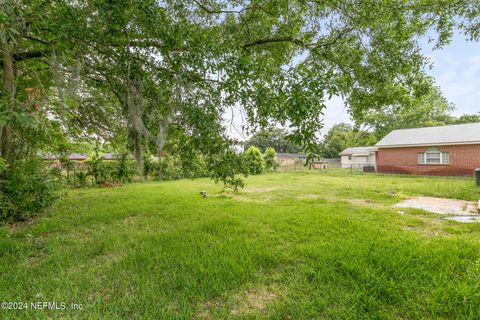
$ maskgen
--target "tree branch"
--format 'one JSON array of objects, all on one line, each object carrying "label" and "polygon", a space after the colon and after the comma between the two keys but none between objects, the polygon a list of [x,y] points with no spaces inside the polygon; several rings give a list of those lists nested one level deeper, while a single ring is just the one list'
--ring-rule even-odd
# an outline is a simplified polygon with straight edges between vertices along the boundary
[{"label": "tree branch", "polygon": [[306,43],[299,39],[288,36],[282,37],[271,38],[267,38],[259,39],[246,44],[241,48],[245,49],[256,46],[270,43],[289,42],[297,45],[303,48],[313,50],[323,47],[334,45],[340,38],[349,32],[353,30],[353,28],[347,28],[336,35],[332,40],[327,42],[311,43]]},{"label": "tree branch", "polygon": [[279,37],[277,38],[268,38],[260,39],[246,44],[241,48],[245,49],[247,48],[270,43],[288,42],[293,43],[299,46],[304,48],[308,48],[310,46],[301,40],[291,37]]},{"label": "tree branch", "polygon": [[246,9],[239,10],[241,11],[229,10],[216,10],[209,8],[201,3],[200,1],[193,0],[193,2],[203,10],[210,14],[227,14],[225,13],[239,14],[243,11]]},{"label": "tree branch", "polygon": [[[19,53],[13,53],[13,55],[12,56],[15,63],[18,62],[22,62],[20,61],[31,59],[45,57],[49,55],[43,51],[37,50],[39,51],[31,51]],[[0,64],[3,65],[3,62]]]},{"label": "tree branch", "polygon": [[37,42],[47,45],[51,45],[50,44],[49,42],[32,36],[28,35],[22,35],[23,38],[31,40]]},{"label": "tree branch", "polygon": [[[163,49],[168,48],[161,41],[154,39],[133,39],[135,40],[131,40],[127,43],[131,46],[138,47],[154,47],[158,49]],[[181,48],[171,48],[170,51],[186,52],[189,50],[188,49],[184,47],[179,47]]]}]

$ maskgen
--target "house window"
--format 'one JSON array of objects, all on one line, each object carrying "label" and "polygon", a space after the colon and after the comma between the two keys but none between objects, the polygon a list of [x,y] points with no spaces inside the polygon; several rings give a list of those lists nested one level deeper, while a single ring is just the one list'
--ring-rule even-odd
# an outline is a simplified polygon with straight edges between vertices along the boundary
[{"label": "house window", "polygon": [[449,153],[447,152],[443,152],[441,153],[442,159],[442,164],[448,164],[450,163],[449,158]]},{"label": "house window", "polygon": [[428,148],[426,152],[420,153],[418,153],[418,164],[449,164],[449,153],[447,152],[442,152],[440,151],[436,148]]},{"label": "house window", "polygon": [[348,160],[352,160],[352,156],[350,154],[348,157]]}]

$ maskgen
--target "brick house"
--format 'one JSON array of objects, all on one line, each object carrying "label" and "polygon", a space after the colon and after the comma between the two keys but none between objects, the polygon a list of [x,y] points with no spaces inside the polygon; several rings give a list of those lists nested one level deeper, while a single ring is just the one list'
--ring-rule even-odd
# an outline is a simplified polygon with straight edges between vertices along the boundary
[{"label": "brick house", "polygon": [[394,130],[376,144],[378,149],[376,157],[378,172],[387,173],[401,173],[435,175],[446,175],[457,176],[473,175],[476,168],[480,168],[480,123],[463,124],[434,127]]}]

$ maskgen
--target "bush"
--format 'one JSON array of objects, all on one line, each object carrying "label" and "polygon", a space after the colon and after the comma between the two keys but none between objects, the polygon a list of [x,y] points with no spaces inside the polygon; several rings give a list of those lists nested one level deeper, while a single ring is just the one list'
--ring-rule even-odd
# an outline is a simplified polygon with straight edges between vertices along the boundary
[{"label": "bush", "polygon": [[84,187],[87,185],[87,176],[86,172],[82,171],[76,171],[75,174],[74,178],[75,186]]},{"label": "bush", "polygon": [[136,166],[135,161],[131,160],[128,159],[128,154],[124,153],[122,153],[119,159],[111,163],[114,163],[115,168],[113,172],[113,179],[117,181],[126,182],[131,182],[136,173]]},{"label": "bush", "polygon": [[274,171],[278,168],[279,164],[277,163],[275,159],[276,157],[276,152],[274,148],[270,147],[267,147],[265,151],[263,156],[265,163],[265,170],[269,172]]},{"label": "bush", "polygon": [[244,154],[244,158],[245,164],[247,168],[247,172],[252,175],[260,174],[264,172],[265,170],[265,162],[260,151],[257,147],[252,146],[247,149],[247,150]]},{"label": "bush", "polygon": [[178,157],[167,155],[167,156],[160,158],[158,163],[157,178],[160,180],[173,180],[182,178],[181,165]]},{"label": "bush", "polygon": [[97,154],[95,154],[95,155],[86,160],[85,163],[87,167],[87,170],[86,175],[91,176],[93,177],[95,184],[99,184],[107,179],[105,172],[102,157]]},{"label": "bush", "polygon": [[49,169],[45,168],[41,160],[37,158],[31,158],[33,159],[19,160],[4,169],[1,173],[0,188],[0,211],[1,215],[0,220],[4,221],[25,220],[47,208],[61,195],[61,191],[63,186],[62,182],[61,171],[57,168]]},{"label": "bush", "polygon": [[206,177],[208,174],[205,159],[202,155],[198,154],[193,154],[189,157],[181,161],[182,175],[183,177],[193,179],[202,177]]},{"label": "bush", "polygon": [[155,162],[153,161],[151,156],[144,156],[143,163],[144,161],[144,177],[148,179],[149,177],[154,176],[155,172]]}]

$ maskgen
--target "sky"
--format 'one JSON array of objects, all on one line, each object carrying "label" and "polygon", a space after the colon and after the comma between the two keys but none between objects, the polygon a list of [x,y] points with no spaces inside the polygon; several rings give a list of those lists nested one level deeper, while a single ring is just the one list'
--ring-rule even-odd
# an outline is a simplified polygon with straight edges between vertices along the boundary
[{"label": "sky", "polygon": [[[441,88],[442,92],[449,102],[454,104],[456,109],[452,114],[458,116],[464,114],[472,114],[480,112],[480,42],[474,42],[466,41],[463,35],[456,34],[453,38],[451,43],[441,49],[433,50],[433,45],[426,40],[421,41],[423,54],[429,58],[433,64],[432,69],[427,70],[427,73],[434,77],[436,84]],[[322,135],[327,133],[334,124],[344,122],[351,123],[350,118],[341,98],[335,97],[328,101],[324,117],[324,126],[321,131]],[[228,124],[227,129],[229,135],[240,140],[245,140],[247,137],[239,132]],[[233,119],[236,128],[241,128],[242,118],[239,113],[235,111]]]},{"label": "sky", "polygon": [[[423,54],[428,57],[433,64],[432,68],[426,72],[434,77],[436,83],[440,88],[447,100],[455,105],[456,109],[452,114],[456,116],[464,114],[472,114],[480,112],[480,43],[474,42],[466,41],[463,35],[456,34],[453,38],[451,44],[437,50],[433,50],[433,45],[429,43],[425,40],[421,42]],[[335,124],[341,122],[352,123],[341,99],[336,98],[332,101],[328,102],[324,122],[324,126],[320,133],[324,134]]]}]

